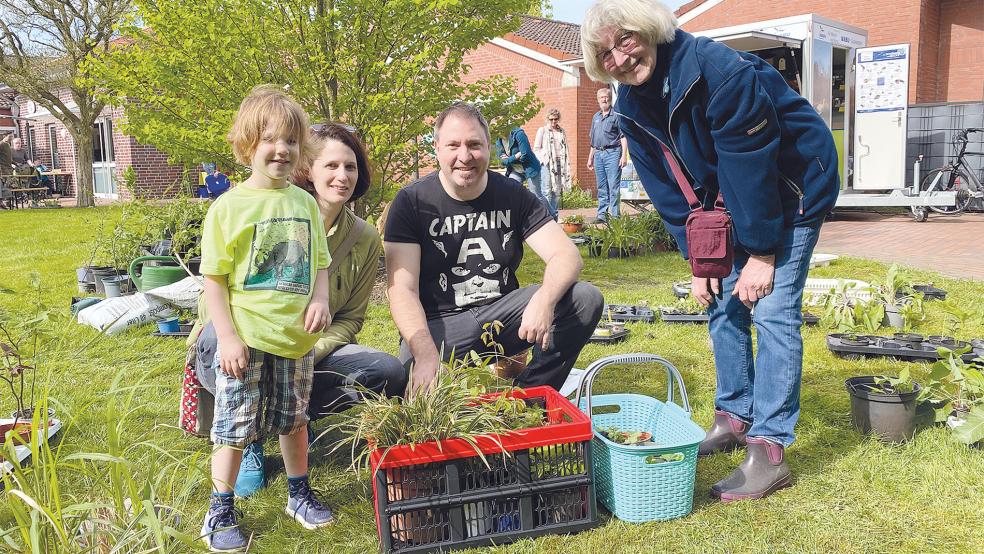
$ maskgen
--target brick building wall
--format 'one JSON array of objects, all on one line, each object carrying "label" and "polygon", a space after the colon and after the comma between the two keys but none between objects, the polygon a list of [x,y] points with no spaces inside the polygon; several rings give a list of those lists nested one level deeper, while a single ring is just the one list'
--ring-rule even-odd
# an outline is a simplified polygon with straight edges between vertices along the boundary
[{"label": "brick building wall", "polygon": [[[100,115],[112,121],[112,134],[117,192],[121,200],[130,200],[136,196],[156,198],[176,196],[180,191],[173,185],[180,180],[184,170],[182,166],[169,164],[165,154],[150,146],[144,145],[122,132],[123,109],[107,106]],[[50,114],[31,119],[18,121],[19,133],[26,143],[26,136],[32,128],[35,136],[34,147],[35,161],[51,168],[55,167],[50,144],[49,128],[54,128],[58,162],[57,167],[70,173],[72,177],[59,177],[59,184],[64,195],[77,196],[76,165],[77,148],[74,139],[61,122]],[[131,166],[136,170],[138,190],[135,194],[124,185],[122,174]],[[28,104],[30,100],[20,95],[17,99],[22,116],[29,115]],[[64,102],[71,101],[68,89],[59,91],[59,98]]]},{"label": "brick building wall", "polygon": [[914,0],[898,1],[888,0],[862,5],[850,0],[785,0],[781,2],[762,2],[758,0],[726,0],[681,25],[687,31],[701,31],[811,13],[846,23],[867,30],[869,46],[909,43],[911,56],[909,102],[914,103],[984,100],[984,0]]},{"label": "brick building wall", "polygon": [[[596,188],[594,173],[586,168],[587,156],[590,147],[588,135],[592,116],[597,110],[596,90],[604,86],[589,79],[582,67],[574,67],[577,78],[567,75],[560,69],[493,43],[488,43],[466,55],[465,62],[471,68],[462,80],[469,83],[497,74],[504,74],[515,78],[518,91],[524,94],[535,82],[536,94],[543,102],[543,108],[523,126],[532,144],[539,128],[545,125],[547,112],[553,107],[561,112],[561,124],[568,137],[571,174],[581,188],[595,194]],[[510,41],[552,57],[565,57],[535,43],[507,36]]]},{"label": "brick building wall", "polygon": [[984,0],[942,0],[940,11],[938,101],[984,101]]}]

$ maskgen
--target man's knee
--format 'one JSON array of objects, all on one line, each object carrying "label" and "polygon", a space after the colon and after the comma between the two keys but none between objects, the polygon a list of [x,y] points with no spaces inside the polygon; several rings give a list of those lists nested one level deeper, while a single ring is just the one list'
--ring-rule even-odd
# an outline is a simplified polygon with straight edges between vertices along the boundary
[{"label": "man's knee", "polygon": [[576,312],[582,320],[594,323],[600,319],[604,306],[604,298],[599,288],[589,282],[579,281],[572,286],[571,293],[571,298]]}]

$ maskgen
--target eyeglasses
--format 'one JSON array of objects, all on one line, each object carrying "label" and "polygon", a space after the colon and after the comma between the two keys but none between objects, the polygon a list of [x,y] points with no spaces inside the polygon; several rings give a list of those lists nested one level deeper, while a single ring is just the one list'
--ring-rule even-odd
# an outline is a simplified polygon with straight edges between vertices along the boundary
[{"label": "eyeglasses", "polygon": [[597,54],[598,61],[604,68],[609,69],[615,65],[613,50],[617,50],[623,53],[628,53],[638,45],[638,34],[633,31],[627,31],[617,38],[614,45],[610,48]]}]

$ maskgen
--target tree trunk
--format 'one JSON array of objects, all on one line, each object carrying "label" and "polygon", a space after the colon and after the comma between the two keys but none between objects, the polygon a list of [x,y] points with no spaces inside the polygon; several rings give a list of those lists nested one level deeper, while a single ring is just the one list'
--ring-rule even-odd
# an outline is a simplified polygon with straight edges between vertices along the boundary
[{"label": "tree trunk", "polygon": [[84,127],[74,138],[77,149],[75,173],[76,171],[77,201],[77,207],[94,207],[94,190],[92,126]]}]

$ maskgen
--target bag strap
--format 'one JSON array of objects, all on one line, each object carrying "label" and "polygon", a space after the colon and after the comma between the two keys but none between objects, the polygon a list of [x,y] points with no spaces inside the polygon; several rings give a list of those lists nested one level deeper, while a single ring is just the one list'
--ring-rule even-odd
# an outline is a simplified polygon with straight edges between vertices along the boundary
[{"label": "bag strap", "polygon": [[[666,145],[660,142],[661,148],[673,174],[692,211],[702,210],[703,204],[697,197],[692,187],[686,178],[678,161]],[[723,197],[719,190],[714,206],[715,210],[724,211],[725,209]]]},{"label": "bag strap", "polygon": [[348,254],[366,228],[367,224],[364,220],[356,216],[353,226],[348,236],[342,242],[337,249],[332,255],[332,260],[327,270],[327,276],[330,278],[339,267],[342,260],[346,258]]}]

